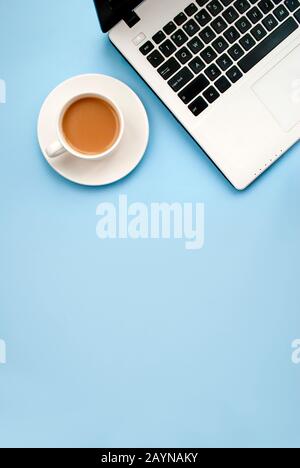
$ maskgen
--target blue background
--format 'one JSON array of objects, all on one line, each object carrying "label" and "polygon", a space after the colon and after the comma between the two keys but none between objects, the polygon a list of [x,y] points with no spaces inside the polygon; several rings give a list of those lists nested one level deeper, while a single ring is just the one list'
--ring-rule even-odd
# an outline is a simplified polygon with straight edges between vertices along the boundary
[{"label": "blue background", "polygon": [[[299,301],[300,251],[300,146],[295,147],[247,191],[240,193],[233,189],[143,82],[101,33],[91,0],[0,0],[0,77],[7,82],[7,104],[0,106],[1,293],[0,300],[0,337],[7,342],[7,365],[0,365],[0,446],[135,447],[300,446],[300,367],[291,363],[291,341],[300,337]],[[149,114],[151,129],[150,146],[139,168],[123,181],[105,188],[84,188],[65,181],[51,170],[42,157],[36,140],[36,123],[41,103],[53,87],[73,75],[97,72],[115,76],[131,86],[143,100]],[[202,251],[187,252],[182,241],[100,241],[96,236],[96,206],[103,201],[117,202],[119,193],[128,195],[129,202],[176,201],[204,202],[206,207],[206,243]]]}]

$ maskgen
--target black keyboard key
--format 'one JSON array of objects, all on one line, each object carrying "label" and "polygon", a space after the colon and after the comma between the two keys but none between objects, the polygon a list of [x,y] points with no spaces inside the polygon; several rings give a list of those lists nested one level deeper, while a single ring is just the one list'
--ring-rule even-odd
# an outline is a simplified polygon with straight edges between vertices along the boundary
[{"label": "black keyboard key", "polygon": [[173,89],[173,91],[177,92],[185,86],[194,76],[192,72],[186,67],[182,69],[168,81],[169,86]]},{"label": "black keyboard key", "polygon": [[214,102],[220,95],[218,91],[212,86],[211,85],[203,94],[203,95],[205,98],[210,104]]},{"label": "black keyboard key", "polygon": [[153,39],[153,41],[157,44],[159,44],[166,39],[166,36],[163,31],[160,31],[154,35],[152,39]]},{"label": "black keyboard key", "polygon": [[247,32],[251,27],[252,26],[250,22],[246,17],[241,17],[235,24],[235,25],[239,31],[243,34]]},{"label": "black keyboard key", "polygon": [[172,21],[170,22],[163,28],[164,32],[168,35],[172,34],[177,29],[175,24]]},{"label": "black keyboard key", "polygon": [[209,0],[196,0],[197,4],[201,7],[207,4]]},{"label": "black keyboard key", "polygon": [[229,6],[233,1],[234,0],[221,0],[221,2],[224,6],[225,7]]},{"label": "black keyboard key", "polygon": [[207,110],[208,105],[204,99],[200,96],[193,102],[193,103],[189,105],[189,109],[195,116],[199,116],[206,108]]},{"label": "black keyboard key", "polygon": [[288,37],[299,27],[293,18],[289,18],[261,42],[251,51],[244,57],[240,60],[238,64],[245,74],[250,70],[273,50]]},{"label": "black keyboard key", "polygon": [[236,61],[240,59],[244,54],[244,52],[242,48],[237,44],[233,45],[228,51],[228,53],[232,58],[232,59]]},{"label": "black keyboard key", "polygon": [[184,11],[186,15],[190,17],[191,16],[193,16],[198,10],[197,6],[193,3],[192,3],[186,7]]},{"label": "black keyboard key", "polygon": [[176,57],[181,63],[182,64],[186,64],[191,58],[192,60],[192,55],[190,51],[185,47],[183,47],[176,53]]},{"label": "black keyboard key", "polygon": [[240,36],[240,34],[235,27],[231,26],[227,31],[225,31],[224,35],[229,42],[231,44],[232,44],[238,40]]},{"label": "black keyboard key", "polygon": [[219,92],[223,93],[227,91],[231,86],[231,84],[228,79],[224,76],[221,76],[215,83],[215,85]]},{"label": "black keyboard key", "polygon": [[202,41],[199,38],[195,38],[188,42],[187,45],[191,51],[195,54],[199,53],[204,47],[204,45]]},{"label": "black keyboard key", "polygon": [[220,14],[223,9],[223,7],[221,3],[217,0],[212,0],[207,6],[208,11],[212,14],[211,15],[215,17],[216,16]]},{"label": "black keyboard key", "polygon": [[179,47],[180,47],[186,43],[188,39],[188,36],[181,30],[179,30],[172,34],[171,38],[175,44]]},{"label": "black keyboard key", "polygon": [[187,21],[187,15],[186,17],[185,13],[182,12],[178,14],[174,19],[175,23],[179,26],[180,26]]},{"label": "black keyboard key", "polygon": [[271,14],[267,16],[263,21],[264,26],[265,26],[268,31],[271,31],[277,27],[278,23],[277,19]]},{"label": "black keyboard key", "polygon": [[229,45],[225,39],[221,36],[215,40],[212,44],[212,45],[217,52],[218,54],[222,54],[229,46]]},{"label": "black keyboard key", "polygon": [[285,0],[284,4],[290,12],[294,12],[298,8],[300,7],[300,0]]},{"label": "black keyboard key", "polygon": [[242,76],[242,74],[240,70],[235,66],[232,67],[232,68],[228,70],[226,74],[228,78],[229,78],[232,83],[236,83]]},{"label": "black keyboard key", "polygon": [[289,14],[288,10],[283,6],[285,5],[281,5],[275,9],[273,13],[280,22],[284,21],[289,15]]},{"label": "black keyboard key", "polygon": [[198,74],[205,68],[205,64],[204,63],[201,59],[200,57],[195,57],[194,59],[189,62],[189,66],[193,72],[197,75]]},{"label": "black keyboard key", "polygon": [[206,43],[204,44],[209,44],[212,40],[216,38],[216,35],[212,29],[208,26],[201,31],[200,35],[199,35],[201,39]]},{"label": "black keyboard key", "polygon": [[227,54],[223,54],[222,56],[218,58],[216,62],[223,71],[225,71],[233,65],[233,61],[231,59]]},{"label": "black keyboard key", "polygon": [[299,24],[300,22],[300,10],[296,11],[295,15],[294,15],[298,22]]},{"label": "black keyboard key", "polygon": [[158,69],[159,74],[161,75],[163,79],[167,80],[168,79],[175,73],[180,69],[180,65],[176,59],[172,57],[160,67]]},{"label": "black keyboard key", "polygon": [[146,56],[149,53],[154,49],[154,45],[149,41],[147,42],[141,47],[140,47],[139,51],[140,50],[142,54]]},{"label": "black keyboard key", "polygon": [[259,41],[263,39],[267,34],[267,32],[263,26],[259,24],[260,25],[256,25],[251,31],[251,33],[256,40]]},{"label": "black keyboard key", "polygon": [[219,34],[223,32],[227,27],[227,25],[224,19],[220,16],[219,17],[213,20],[211,24],[211,26],[217,34]]},{"label": "black keyboard key", "polygon": [[160,53],[158,50],[154,50],[150,55],[148,55],[147,59],[154,68],[156,68],[164,62],[164,58]]},{"label": "black keyboard key", "polygon": [[247,15],[250,20],[253,24],[255,24],[263,18],[263,16],[260,10],[256,7],[253,7],[249,12],[248,10]]},{"label": "black keyboard key", "polygon": [[249,35],[251,34],[247,34],[239,41],[242,46],[246,52],[250,50],[251,48],[255,46],[256,43],[252,36]]},{"label": "black keyboard key", "polygon": [[207,78],[202,74],[201,74],[184,88],[179,94],[180,99],[185,103],[187,104],[190,102],[204,90],[209,84],[209,82]]},{"label": "black keyboard key", "polygon": [[260,2],[259,0],[258,6],[263,13],[266,14],[270,13],[274,8],[275,7],[274,3],[270,0],[261,0]]},{"label": "black keyboard key", "polygon": [[208,10],[203,9],[199,11],[195,16],[196,21],[203,27],[207,25],[211,20],[212,19],[211,15],[206,11]]},{"label": "black keyboard key", "polygon": [[206,69],[204,73],[205,73],[208,78],[212,81],[216,80],[221,74],[221,72],[217,65],[213,64]]},{"label": "black keyboard key", "polygon": [[240,12],[238,13],[243,14],[251,8],[251,4],[247,1],[249,0],[237,0],[236,2],[235,0],[234,7]]},{"label": "black keyboard key", "polygon": [[239,16],[237,12],[233,7],[229,7],[223,14],[223,16],[228,23],[231,24],[238,19]]},{"label": "black keyboard key", "polygon": [[168,39],[166,41],[162,43],[159,47],[160,51],[162,52],[164,56],[168,58],[169,57],[176,51],[176,48],[172,42]]},{"label": "black keyboard key", "polygon": [[184,31],[191,37],[195,35],[200,29],[200,28],[196,22],[192,19],[191,18],[183,27]]},{"label": "black keyboard key", "polygon": [[205,48],[200,54],[202,59],[208,64],[209,64],[214,60],[216,59],[217,55],[215,51],[210,47]]}]

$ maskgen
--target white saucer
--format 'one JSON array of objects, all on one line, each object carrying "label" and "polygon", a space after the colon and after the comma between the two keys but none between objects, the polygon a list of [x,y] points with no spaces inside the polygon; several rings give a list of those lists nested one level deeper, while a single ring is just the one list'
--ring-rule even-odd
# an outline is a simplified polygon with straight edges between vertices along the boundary
[{"label": "white saucer", "polygon": [[[46,160],[52,168],[62,176],[71,181],[79,184],[91,186],[101,186],[115,182],[123,178],[133,171],[142,159],[148,144],[149,136],[149,122],[144,106],[136,94],[125,84],[111,77],[95,74],[76,76],[64,82],[52,91],[43,104],[38,121],[38,138],[41,149]],[[58,115],[64,104],[78,94],[89,93],[93,92],[103,94],[115,101],[120,107],[124,114],[125,128],[124,134],[119,147],[113,155],[103,160],[97,161],[85,161],[70,155],[64,155],[55,159],[49,159],[46,154],[45,149],[52,143],[57,140],[56,128]]]}]

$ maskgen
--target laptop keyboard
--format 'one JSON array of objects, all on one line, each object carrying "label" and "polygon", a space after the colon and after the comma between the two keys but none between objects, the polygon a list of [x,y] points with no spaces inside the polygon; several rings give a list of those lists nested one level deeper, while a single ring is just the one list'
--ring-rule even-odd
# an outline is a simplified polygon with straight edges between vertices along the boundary
[{"label": "laptop keyboard", "polygon": [[167,24],[140,48],[140,52],[145,56],[150,63],[195,116],[199,115],[273,50],[300,26],[300,0],[196,0]]}]

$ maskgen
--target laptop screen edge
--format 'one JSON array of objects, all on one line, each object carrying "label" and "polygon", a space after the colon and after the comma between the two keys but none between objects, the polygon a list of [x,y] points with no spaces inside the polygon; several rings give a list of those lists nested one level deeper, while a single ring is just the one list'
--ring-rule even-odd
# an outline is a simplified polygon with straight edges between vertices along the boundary
[{"label": "laptop screen edge", "polygon": [[144,0],[94,0],[94,2],[98,16],[102,31],[106,33],[109,31],[131,11],[139,5]]}]

